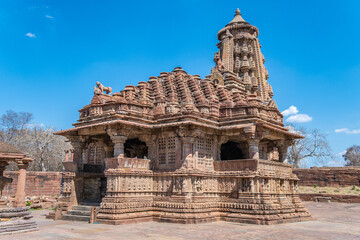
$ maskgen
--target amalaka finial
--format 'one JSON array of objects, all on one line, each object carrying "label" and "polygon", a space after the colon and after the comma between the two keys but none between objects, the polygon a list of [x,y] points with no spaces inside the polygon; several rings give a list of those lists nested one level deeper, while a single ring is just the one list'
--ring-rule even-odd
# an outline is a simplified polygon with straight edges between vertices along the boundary
[{"label": "amalaka finial", "polygon": [[235,12],[234,18],[229,24],[235,23],[246,22],[242,17],[240,11],[238,7]]}]

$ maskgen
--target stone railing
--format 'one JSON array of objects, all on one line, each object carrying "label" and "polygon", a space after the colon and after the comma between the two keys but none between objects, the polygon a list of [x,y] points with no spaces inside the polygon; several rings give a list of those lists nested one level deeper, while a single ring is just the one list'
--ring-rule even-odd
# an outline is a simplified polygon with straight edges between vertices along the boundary
[{"label": "stone railing", "polygon": [[245,171],[245,170],[265,172],[268,173],[272,173],[279,172],[285,174],[290,174],[292,173],[292,169],[291,165],[279,162],[270,161],[268,160],[246,159],[241,159],[237,160],[217,161],[214,162],[214,170],[217,171]]},{"label": "stone railing", "polygon": [[128,168],[135,169],[146,169],[146,170],[150,169],[150,161],[149,159],[129,158],[106,158],[105,160],[104,158],[105,164],[105,168],[108,169]]},{"label": "stone railing", "polygon": [[237,160],[233,160],[219,161],[214,161],[214,170],[217,171],[241,171],[250,170],[255,171],[257,168],[257,163],[255,159],[241,159]]},{"label": "stone railing", "polygon": [[64,168],[66,172],[78,172],[78,166],[75,162],[71,161],[64,161],[63,164]]},{"label": "stone railing", "polygon": [[261,172],[270,173],[291,174],[292,172],[292,166],[289,164],[284,163],[280,162],[271,161],[267,160],[256,160],[257,162],[257,170]]}]

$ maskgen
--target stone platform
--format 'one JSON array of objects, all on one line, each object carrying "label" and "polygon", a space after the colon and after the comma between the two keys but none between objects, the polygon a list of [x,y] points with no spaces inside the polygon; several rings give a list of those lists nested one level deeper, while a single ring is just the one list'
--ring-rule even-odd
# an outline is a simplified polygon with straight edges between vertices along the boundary
[{"label": "stone platform", "polygon": [[26,232],[31,231],[35,231],[37,230],[37,226],[36,222],[32,220],[33,216],[31,216],[31,212],[29,211],[29,207],[19,207],[15,208],[0,208],[0,220],[1,218],[0,227],[0,235],[5,235],[15,233]]},{"label": "stone platform", "polygon": [[318,240],[339,239],[349,240],[360,239],[360,230],[359,226],[360,219],[360,215],[356,213],[360,212],[360,204],[326,203],[305,202],[306,207],[314,218],[313,221],[300,222],[278,225],[257,225],[226,222],[219,222],[190,225],[151,222],[112,226],[114,225],[94,224],[90,224],[83,222],[57,221],[45,219],[45,215],[49,212],[41,209],[32,213],[39,226],[39,231],[0,237],[0,239],[12,240],[19,239],[33,240],[34,239],[47,239],[51,240],[66,239],[117,239],[155,239],[159,240],[202,239],[248,239],[252,240],[259,239],[286,239],[303,240],[314,239]]}]

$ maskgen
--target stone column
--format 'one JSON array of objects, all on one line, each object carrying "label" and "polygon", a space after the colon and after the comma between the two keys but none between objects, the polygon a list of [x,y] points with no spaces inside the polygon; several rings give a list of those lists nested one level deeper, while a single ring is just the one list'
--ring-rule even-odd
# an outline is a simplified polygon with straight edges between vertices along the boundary
[{"label": "stone column", "polygon": [[[12,179],[11,178],[7,178],[3,176],[3,175],[5,168],[8,164],[9,163],[1,161],[0,164],[0,196],[2,196],[2,192],[4,188],[7,183],[11,183],[12,181]],[[0,200],[0,208],[2,205],[2,200]]]},{"label": "stone column", "polygon": [[79,170],[80,171],[82,170],[84,162],[83,161],[83,149],[85,146],[85,138],[80,136],[68,136],[66,137],[70,140],[72,147],[73,145],[73,149],[69,150],[71,151],[71,157],[70,161],[76,163]]},{"label": "stone column", "polygon": [[114,147],[104,146],[105,156],[105,158],[111,158],[113,154],[114,151],[113,148]]},{"label": "stone column", "polygon": [[195,137],[182,137],[181,139],[183,147],[182,145],[182,168],[194,168],[193,149],[193,144],[195,140]]},{"label": "stone column", "polygon": [[157,146],[156,142],[157,136],[152,136],[150,137],[149,137],[148,141],[146,141],[148,148],[148,154],[147,158],[151,160],[150,165],[150,169],[152,169],[153,170],[158,168],[158,162],[156,161],[157,155]]},{"label": "stone column", "polygon": [[111,136],[111,139],[114,144],[114,157],[124,157],[124,144],[127,139],[127,137],[126,136],[118,135],[113,135],[115,136]]},{"label": "stone column", "polygon": [[15,202],[14,206],[17,207],[24,207],[26,206],[25,199],[26,195],[25,197],[26,176],[26,170],[28,166],[28,162],[26,160],[28,159],[24,159],[24,161],[18,161],[17,163],[19,170],[19,171],[16,194],[15,198]]},{"label": "stone column", "polygon": [[76,183],[75,174],[73,174],[73,176],[71,180],[71,191],[70,195],[69,204],[71,206],[77,206],[78,204],[78,192],[76,190],[76,185],[75,187]]},{"label": "stone column", "polygon": [[64,150],[65,154],[65,161],[64,159],[65,162],[69,161],[69,150]]},{"label": "stone column", "polygon": [[255,138],[253,138],[248,140],[249,150],[249,158],[252,159],[259,159],[259,144],[260,140]]},{"label": "stone column", "polygon": [[289,140],[283,140],[279,142],[281,143],[279,144],[278,145],[279,157],[279,161],[282,162],[287,163],[288,152],[288,148],[291,144],[291,141]]},{"label": "stone column", "polygon": [[78,142],[71,142],[71,143],[73,147],[72,157],[74,162],[75,162],[80,166],[82,163],[83,165],[82,158],[82,149],[83,145],[82,143],[77,141]]}]

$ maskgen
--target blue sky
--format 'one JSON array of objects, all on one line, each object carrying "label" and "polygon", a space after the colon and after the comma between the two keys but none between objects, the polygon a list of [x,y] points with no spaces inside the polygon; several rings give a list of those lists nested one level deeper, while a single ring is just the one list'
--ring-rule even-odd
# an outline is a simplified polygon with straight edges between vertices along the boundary
[{"label": "blue sky", "polygon": [[[334,153],[338,154],[353,144],[360,144],[360,15],[360,1],[353,0],[341,1],[206,1],[89,1],[1,0],[0,5],[0,78],[1,87],[0,102],[0,115],[9,109],[34,113],[34,123],[47,125],[59,129],[69,128],[78,118],[78,110],[91,101],[96,80],[119,91],[126,85],[135,85],[140,81],[147,81],[149,76],[158,76],[161,71],[170,71],[175,67],[180,66],[191,74],[208,75],[213,64],[213,55],[217,50],[217,32],[232,19],[236,8],[240,8],[244,19],[260,29],[259,38],[270,76],[269,81],[272,86],[279,109],[283,111],[293,105],[299,112],[293,111],[296,120],[309,116],[308,121],[296,124],[310,129],[317,128],[326,133]],[[329,163],[334,166],[341,164],[340,157],[338,162]],[[309,161],[308,166],[315,164]]]}]

